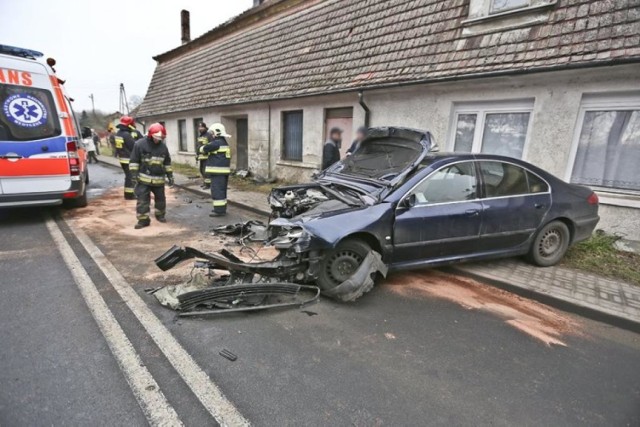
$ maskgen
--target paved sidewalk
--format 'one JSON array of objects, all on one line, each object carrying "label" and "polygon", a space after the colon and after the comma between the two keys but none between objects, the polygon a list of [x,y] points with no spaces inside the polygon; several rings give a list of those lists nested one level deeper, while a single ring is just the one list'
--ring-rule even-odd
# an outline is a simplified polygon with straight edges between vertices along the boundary
[{"label": "paved sidewalk", "polygon": [[588,273],[559,266],[544,268],[534,266],[516,258],[478,263],[457,265],[453,269],[476,277],[545,296],[550,299],[581,308],[594,311],[635,323],[640,325],[640,287]]},{"label": "paved sidewalk", "polygon": [[[263,193],[235,189],[231,184],[228,190],[228,203],[264,216],[270,216],[270,208],[267,199],[267,195]],[[205,190],[201,188],[202,181],[199,177],[195,179],[179,173],[174,173],[175,184],[180,187],[198,195],[209,198],[211,197],[209,190]],[[120,164],[116,158],[101,155],[97,157],[103,163],[120,168]]]}]

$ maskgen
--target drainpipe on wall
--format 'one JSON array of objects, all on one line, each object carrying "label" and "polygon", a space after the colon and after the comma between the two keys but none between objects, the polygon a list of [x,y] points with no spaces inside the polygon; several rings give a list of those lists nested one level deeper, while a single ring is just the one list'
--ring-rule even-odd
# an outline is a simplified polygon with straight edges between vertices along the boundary
[{"label": "drainpipe on wall", "polygon": [[270,180],[272,175],[271,168],[271,158],[272,154],[271,149],[271,138],[272,140],[271,133],[272,132],[271,125],[272,120],[271,117],[271,106],[269,102],[268,107],[268,160],[268,168],[267,179]]},{"label": "drainpipe on wall", "polygon": [[370,118],[371,112],[369,108],[365,102],[364,101],[364,93],[363,91],[359,91],[358,95],[359,99],[359,103],[362,108],[365,112],[365,122],[364,124],[366,128],[370,128]]}]

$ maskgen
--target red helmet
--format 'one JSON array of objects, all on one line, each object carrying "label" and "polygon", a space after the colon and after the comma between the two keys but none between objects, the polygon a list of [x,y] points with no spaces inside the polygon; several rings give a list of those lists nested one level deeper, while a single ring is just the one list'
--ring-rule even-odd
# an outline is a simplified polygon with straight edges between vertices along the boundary
[{"label": "red helmet", "polygon": [[148,132],[148,134],[147,134],[149,138],[153,138],[155,140],[161,140],[165,139],[166,135],[166,130],[162,124],[158,123],[154,123],[149,127]]},{"label": "red helmet", "polygon": [[120,124],[127,126],[129,126],[133,125],[134,121],[134,120],[132,117],[128,116],[122,116],[120,119]]}]

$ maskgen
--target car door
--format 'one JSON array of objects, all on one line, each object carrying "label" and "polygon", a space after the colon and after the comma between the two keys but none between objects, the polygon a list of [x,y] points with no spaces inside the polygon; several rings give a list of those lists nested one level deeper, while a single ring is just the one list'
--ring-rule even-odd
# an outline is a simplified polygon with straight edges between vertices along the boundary
[{"label": "car door", "polygon": [[446,165],[432,173],[406,195],[397,211],[394,226],[394,263],[409,263],[432,258],[440,258],[465,254],[473,251],[474,245],[479,238],[482,219],[482,203],[479,199],[479,185],[473,160]]},{"label": "car door", "polygon": [[481,178],[483,199],[482,200],[483,222],[481,232],[480,249],[490,251],[495,250],[508,249],[525,243],[541,224],[550,208],[551,202],[551,196],[549,186],[542,178],[518,165],[501,161],[479,160],[478,167]]}]

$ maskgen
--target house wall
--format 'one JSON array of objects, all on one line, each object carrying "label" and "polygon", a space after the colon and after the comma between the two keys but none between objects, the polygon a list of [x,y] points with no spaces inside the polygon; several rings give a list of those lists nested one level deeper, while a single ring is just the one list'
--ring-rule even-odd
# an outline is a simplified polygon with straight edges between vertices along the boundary
[{"label": "house wall", "polygon": [[[640,90],[640,66],[633,64],[578,70],[480,79],[365,91],[364,98],[371,111],[371,126],[403,126],[430,130],[443,151],[452,150],[453,114],[456,103],[520,100],[533,100],[533,109],[529,129],[528,141],[524,148],[523,159],[537,165],[563,179],[568,179],[573,158],[572,146],[583,95],[594,93],[627,93]],[[266,103],[192,111],[147,119],[147,124],[156,119],[166,121],[169,146],[177,161],[195,164],[194,153],[177,153],[178,141],[177,119],[186,119],[189,140],[194,139],[192,121],[196,117],[203,117],[207,125],[221,120],[230,134],[235,135],[235,117],[248,117],[249,135],[249,168],[254,175],[277,178],[282,181],[307,181],[320,166],[324,136],[325,108],[354,107],[353,132],[364,123],[364,112],[358,103],[357,92],[343,94],[275,101]],[[601,227],[607,231],[621,234],[632,240],[640,240],[640,196],[621,196],[601,192]],[[282,160],[282,112],[292,110],[303,110],[303,160],[299,162]],[[231,147],[235,151],[235,138],[230,138]]]}]

